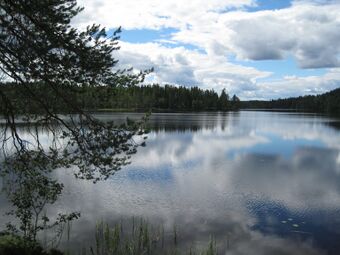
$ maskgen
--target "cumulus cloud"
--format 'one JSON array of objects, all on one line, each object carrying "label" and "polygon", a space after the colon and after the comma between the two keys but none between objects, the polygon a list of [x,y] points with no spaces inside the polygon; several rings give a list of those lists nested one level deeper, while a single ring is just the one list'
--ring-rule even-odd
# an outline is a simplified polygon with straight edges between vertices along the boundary
[{"label": "cumulus cloud", "polygon": [[[300,239],[295,243],[293,238],[286,239],[275,235],[275,229],[281,234],[282,220],[292,217],[298,228],[286,223],[291,238],[291,231],[300,231],[302,238],[306,233],[318,243],[323,241],[318,239],[319,226],[334,227],[327,217],[320,217],[320,213],[325,212],[331,216],[333,210],[338,211],[340,200],[339,145],[340,133],[327,131],[326,119],[305,118],[301,123],[301,116],[273,113],[261,114],[257,117],[247,118],[247,111],[239,114],[219,114],[219,118],[209,118],[209,114],[202,116],[186,114],[182,117],[176,114],[152,116],[151,123],[178,123],[185,125],[183,119],[190,119],[189,123],[199,123],[202,129],[197,132],[151,132],[147,147],[142,149],[135,155],[129,169],[118,173],[111,180],[94,185],[88,181],[71,179],[69,170],[58,172],[58,176],[65,184],[65,193],[61,201],[53,206],[53,211],[67,208],[78,209],[85,213],[73,226],[81,243],[89,243],[88,238],[95,228],[96,219],[101,218],[114,222],[140,215],[152,220],[159,219],[164,220],[166,228],[172,231],[174,224],[180,227],[181,243],[185,242],[188,234],[197,241],[213,234],[219,244],[226,239],[226,234],[230,236],[230,249],[227,254],[249,254],[251,250],[258,254],[323,254],[309,243],[305,243]],[[325,148],[312,146],[302,147],[295,144],[289,159],[273,153],[264,155],[253,150],[258,146],[274,142],[279,137],[288,136],[301,138],[310,133],[315,134],[314,141],[332,141],[336,147],[329,145]],[[263,224],[272,228],[274,232],[266,235],[252,227],[260,221],[257,211],[266,211],[266,215],[274,217],[272,221]],[[271,208],[278,205],[288,210],[288,215],[277,213],[271,214]],[[218,121],[211,130],[204,127],[212,123],[213,119]],[[317,215],[317,222],[309,220]],[[225,129],[221,129],[221,122],[225,123]],[[277,117],[282,121],[271,121]],[[310,235],[306,231],[313,231]]]},{"label": "cumulus cloud", "polygon": [[121,42],[121,50],[115,53],[120,62],[120,67],[128,67],[132,64],[135,68],[144,69],[154,67],[155,71],[152,75],[152,81],[160,83],[169,83],[190,86],[198,86],[206,88],[213,88],[219,91],[223,88],[227,88],[231,92],[239,92],[245,90],[253,90],[255,85],[255,81],[260,78],[266,77],[272,73],[268,72],[263,72],[251,67],[246,67],[229,63],[224,56],[210,56],[206,53],[195,50],[190,50],[183,47],[169,48],[156,43],[136,44]]},{"label": "cumulus cloud", "polygon": [[162,27],[166,27],[183,28],[190,25],[195,18],[199,18],[202,15],[212,15],[213,12],[222,12],[232,8],[241,8],[241,7],[254,5],[255,0],[212,0],[208,2],[203,0],[187,1],[169,0],[165,1],[151,0],[146,0],[142,1],[136,0],[121,1],[117,0],[94,0],[78,0],[79,5],[85,7],[83,14],[78,17],[75,21],[76,24],[83,25],[89,24],[96,22],[108,27],[115,27],[121,25],[128,29],[140,29],[145,28],[150,29],[158,29]]},{"label": "cumulus cloud", "polygon": [[309,76],[305,77],[291,76],[287,76],[280,80],[268,82],[261,82],[257,84],[257,89],[253,91],[247,93],[247,98],[260,98],[264,99],[269,98],[282,98],[295,96],[308,95],[312,95],[321,94],[327,91],[340,87],[340,68],[329,70],[326,74],[319,76]]},{"label": "cumulus cloud", "polygon": [[[74,20],[74,24],[81,27],[94,22],[99,23],[109,28],[115,28],[122,24],[124,29],[148,29],[161,30],[166,27],[176,29],[164,39],[160,38],[152,42],[140,44],[122,42],[122,50],[118,55],[122,65],[133,64],[136,68],[145,69],[154,66],[157,71],[146,80],[151,82],[193,85],[220,90],[225,87],[230,94],[237,93],[242,99],[261,98],[274,98],[290,96],[321,93],[339,86],[340,48],[340,34],[339,30],[340,22],[340,1],[310,0],[299,0],[293,1],[290,7],[277,10],[262,10],[254,12],[248,12],[247,7],[256,6],[257,0],[215,0],[207,2],[202,0],[190,1],[185,2],[176,0],[162,1],[148,0],[141,2],[136,0],[122,1],[114,0],[110,1],[102,0],[82,0],[78,3],[85,7],[85,11]],[[284,59],[288,57],[293,57],[301,69],[329,68],[328,73],[321,76],[299,77],[284,77],[273,82],[261,82],[261,78],[269,77],[271,73],[243,66],[230,60],[230,56],[234,56],[240,60],[253,60],[258,61],[272,59]]]},{"label": "cumulus cloud", "polygon": [[279,98],[312,94],[319,94],[340,86],[340,68],[334,68],[329,70],[326,74],[318,76],[308,76],[304,77],[294,76],[286,76],[278,80],[264,82],[260,79],[268,77],[273,73],[270,72],[260,71],[255,68],[229,63],[224,56],[212,56],[206,53],[196,50],[190,50],[183,47],[168,48],[160,44],[156,43],[137,44],[129,43],[121,43],[121,50],[115,53],[120,62],[119,67],[134,67],[140,70],[155,67],[155,71],[147,78],[147,82],[164,84],[167,83],[188,86],[199,86],[207,89],[212,88],[219,92],[225,87],[230,94],[236,94],[243,99],[258,99]]},{"label": "cumulus cloud", "polygon": [[225,23],[232,31],[230,38],[233,50],[238,57],[255,60],[272,59],[281,59],[289,55],[295,56],[301,68],[313,68],[336,67],[340,64],[339,60],[340,48],[338,42],[340,38],[340,34],[338,28],[340,24],[339,14],[340,8],[339,4],[319,6],[320,5],[304,5],[300,4],[289,8],[276,11],[264,11],[253,13],[243,13],[239,16],[226,17]]},{"label": "cumulus cloud", "polygon": [[[47,210],[57,212],[78,210],[83,212],[80,221],[74,222],[73,229],[78,241],[74,246],[79,247],[85,243],[91,243],[93,230],[98,219],[106,219],[112,224],[131,217],[141,215],[151,220],[160,218],[164,220],[168,229],[172,231],[174,224],[185,227],[181,229],[181,243],[185,241],[186,233],[195,233],[196,237],[206,241],[209,234],[214,234],[218,242],[224,240],[227,233],[230,237],[231,250],[227,254],[247,254],[253,250],[259,254],[321,254],[312,244],[279,237],[274,234],[265,235],[251,227],[259,222],[256,209],[270,209],[265,202],[275,201],[274,206],[278,204],[292,212],[295,220],[301,225],[297,230],[292,226],[292,230],[308,231],[332,224],[327,217],[319,217],[320,210],[328,212],[334,209],[338,211],[340,200],[340,176],[339,167],[340,133],[329,128],[327,124],[331,119],[304,116],[303,123],[299,115],[271,113],[260,114],[252,117],[247,112],[219,114],[213,117],[209,114],[200,115],[187,113],[183,115],[173,114],[153,114],[150,119],[151,125],[168,125],[192,127],[196,125],[197,132],[151,132],[147,147],[142,149],[135,155],[129,168],[119,173],[109,180],[95,185],[88,181],[73,179],[71,169],[60,170],[56,174],[65,185],[63,198]],[[290,143],[295,147],[289,159],[278,155],[272,150],[269,155],[259,154],[255,147],[269,145],[274,149],[277,138],[297,140]],[[303,228],[299,215],[307,216],[315,212],[318,216],[318,222],[307,222],[312,228]],[[300,144],[302,140],[318,141],[327,146],[312,146],[304,147]],[[0,199],[0,214],[8,210],[8,204]],[[280,228],[274,221],[267,224],[274,228]],[[287,216],[278,214],[278,224]],[[42,131],[41,136],[47,141],[49,136]],[[28,136],[28,129],[18,130]],[[4,225],[6,218],[2,218],[0,225]],[[254,202],[249,204],[249,198]]]}]

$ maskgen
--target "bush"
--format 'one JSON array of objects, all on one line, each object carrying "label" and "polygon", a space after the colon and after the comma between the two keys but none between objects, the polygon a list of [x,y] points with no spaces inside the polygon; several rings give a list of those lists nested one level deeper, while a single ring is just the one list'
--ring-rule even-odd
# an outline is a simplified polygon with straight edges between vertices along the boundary
[{"label": "bush", "polygon": [[47,252],[37,243],[28,242],[21,237],[16,235],[5,233],[0,233],[0,255],[62,255],[63,253],[59,251],[54,249]]}]

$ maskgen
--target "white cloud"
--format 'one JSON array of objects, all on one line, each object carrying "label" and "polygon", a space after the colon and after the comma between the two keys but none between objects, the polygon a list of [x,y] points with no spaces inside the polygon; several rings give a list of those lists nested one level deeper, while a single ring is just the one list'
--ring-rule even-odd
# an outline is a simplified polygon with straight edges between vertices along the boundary
[{"label": "white cloud", "polygon": [[309,76],[305,77],[289,76],[285,77],[281,80],[274,81],[268,82],[261,82],[257,84],[257,90],[252,91],[252,95],[247,94],[249,98],[282,98],[296,96],[321,94],[327,91],[340,87],[340,68],[336,68],[334,69],[330,69],[326,74],[319,76]]},{"label": "white cloud", "polygon": [[155,67],[155,72],[146,80],[158,83],[168,83],[189,86],[197,85],[203,88],[212,88],[219,91],[225,87],[230,94],[236,94],[244,99],[263,99],[296,96],[311,94],[319,94],[340,86],[340,68],[330,69],[326,74],[319,76],[308,76],[304,77],[292,76],[287,76],[279,80],[263,82],[259,79],[270,76],[271,72],[266,72],[260,71],[254,68],[229,63],[224,56],[214,56],[195,50],[188,50],[183,47],[169,48],[157,43],[136,44],[128,43],[122,43],[120,51],[116,52],[118,60],[120,58],[120,67],[128,67],[133,66],[138,69],[146,69],[151,67]]},{"label": "white cloud", "polygon": [[[313,213],[332,212],[338,207],[340,200],[340,180],[338,160],[340,134],[334,130],[325,131],[327,120],[306,117],[301,123],[301,116],[270,113],[248,118],[246,111],[235,115],[229,114],[214,118],[226,124],[223,131],[219,125],[194,132],[169,132],[151,133],[147,148],[142,148],[133,158],[131,166],[107,181],[96,184],[71,178],[71,171],[58,172],[58,176],[65,184],[65,192],[62,200],[53,207],[53,212],[70,208],[83,211],[81,223],[75,221],[76,233],[80,234],[79,238],[87,238],[95,226],[96,219],[103,218],[108,220],[129,218],[140,214],[149,219],[164,219],[170,230],[175,222],[179,226],[185,226],[193,233],[217,234],[231,232],[233,254],[249,254],[249,250],[256,250],[260,254],[294,254],[315,254],[308,250],[298,250],[283,240],[268,240],[276,237],[272,234],[261,238],[253,228],[249,228],[258,222],[256,210],[265,210],[266,215],[270,215],[271,205],[286,209],[283,214],[275,214],[280,222],[291,216],[295,222],[301,225],[297,230],[306,231],[301,222],[304,218],[311,227],[318,225],[329,227],[328,219],[321,217],[317,223],[308,220]],[[269,142],[264,134],[274,137],[280,137],[284,134],[292,138],[296,136],[300,139],[309,134],[315,134],[310,139],[314,141],[331,141],[337,147],[327,146],[329,149],[316,146],[301,147],[293,142],[295,150],[289,159],[271,154],[261,155],[248,149]],[[199,117],[193,114],[203,128],[209,125],[212,119]],[[163,117],[170,123],[176,121],[183,124],[177,115]],[[154,116],[154,121],[159,122],[159,116]],[[190,113],[181,118],[190,118]],[[278,117],[281,121],[270,121]],[[275,227],[275,222],[267,225]],[[299,248],[304,244],[299,241]]]},{"label": "white cloud", "polygon": [[269,59],[281,59],[290,54],[296,57],[300,68],[311,68],[334,67],[339,66],[340,45],[337,43],[340,39],[340,34],[339,30],[340,20],[339,16],[340,8],[339,4],[321,6],[311,5],[304,5],[300,4],[289,8],[276,11],[263,11],[255,13],[243,13],[239,16],[225,16],[225,25],[232,30],[230,37],[232,51],[236,52],[237,57],[256,60]]},{"label": "white cloud", "polygon": [[214,56],[195,50],[188,50],[183,47],[169,48],[156,43],[137,44],[127,43],[121,43],[121,50],[116,53],[117,58],[120,59],[120,66],[125,67],[133,66],[139,69],[144,69],[154,67],[155,71],[152,75],[152,81],[160,83],[169,83],[190,86],[197,85],[206,88],[213,88],[219,91],[225,87],[229,92],[234,93],[240,92],[244,90],[251,90],[255,89],[255,83],[257,79],[266,77],[272,73],[268,72],[262,72],[250,67],[246,67],[229,63],[224,56]]},{"label": "white cloud", "polygon": [[126,29],[159,29],[163,27],[177,28],[180,32],[174,33],[173,40],[192,44],[202,48],[209,54],[225,55],[229,52],[236,53],[238,57],[255,60],[270,59],[280,59],[289,54],[294,55],[302,68],[332,67],[339,66],[340,45],[337,43],[340,39],[339,27],[340,23],[340,4],[332,2],[326,5],[314,4],[309,1],[297,1],[292,7],[279,10],[271,10],[254,12],[238,11],[223,12],[223,10],[233,7],[241,7],[255,3],[250,0],[237,1],[233,0],[223,1],[209,1],[209,5],[200,0],[183,2],[177,0],[165,1],[161,3],[151,0],[141,2],[134,0],[124,1],[92,1],[84,0],[79,2],[86,7],[84,13],[74,22],[81,24],[96,22],[100,23],[107,27],[112,28],[121,25]]},{"label": "white cloud", "polygon": [[[340,1],[306,0],[294,1],[291,7],[285,9],[248,12],[243,8],[256,4],[256,0],[215,0],[207,2],[202,0],[190,1],[169,0],[160,2],[155,0],[138,1],[134,0],[121,1],[115,0],[82,0],[78,3],[85,7],[85,11],[74,20],[75,25],[82,26],[95,22],[110,28],[114,28],[122,25],[124,29],[152,29],[173,28],[178,31],[173,33],[166,39],[160,39],[156,42],[140,44],[122,43],[122,49],[118,54],[122,65],[130,64],[141,69],[155,67],[156,71],[148,80],[153,82],[200,86],[204,88],[213,88],[219,91],[225,87],[230,94],[237,93],[242,99],[253,98],[271,98],[320,93],[339,86],[340,46],[340,15]],[[300,68],[331,68],[327,74],[321,76],[299,77],[286,77],[273,82],[260,82],[259,78],[269,77],[271,73],[228,62],[228,56],[235,55],[237,59],[246,60],[283,59],[289,56],[295,58]],[[181,47],[184,44],[188,44],[199,50]]]},{"label": "white cloud", "polygon": [[85,8],[84,12],[74,21],[79,24],[90,24],[94,22],[101,24],[107,27],[116,27],[121,25],[126,29],[140,29],[144,28],[151,29],[157,29],[163,27],[183,28],[191,24],[193,19],[199,18],[203,15],[212,15],[212,12],[219,12],[233,8],[240,8],[246,5],[253,5],[255,0],[212,0],[208,1],[202,0],[189,1],[169,0],[165,1],[151,0],[146,0],[142,1],[136,0],[128,0],[124,1],[116,0],[80,0],[78,2],[80,6],[84,6]]}]

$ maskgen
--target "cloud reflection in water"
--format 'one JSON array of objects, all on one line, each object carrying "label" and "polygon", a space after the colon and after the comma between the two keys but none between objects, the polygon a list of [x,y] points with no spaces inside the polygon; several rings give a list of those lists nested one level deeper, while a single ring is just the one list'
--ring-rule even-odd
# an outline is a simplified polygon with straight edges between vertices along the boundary
[{"label": "cloud reflection in water", "polygon": [[[93,241],[95,223],[101,219],[109,223],[139,215],[151,221],[162,222],[170,232],[175,223],[179,227],[180,241],[189,245],[193,242],[208,240],[210,235],[214,235],[222,250],[226,250],[228,254],[335,254],[340,247],[337,241],[340,237],[340,131],[330,124],[337,120],[313,115],[261,112],[241,112],[222,114],[153,114],[149,123],[153,130],[149,136],[146,147],[133,156],[132,164],[107,181],[94,185],[90,182],[75,180],[71,172],[60,171],[58,175],[65,184],[65,193],[53,210],[79,210],[83,213],[81,219],[73,224],[72,233],[75,247]],[[102,115],[101,118],[110,118],[123,119],[125,115]]]}]

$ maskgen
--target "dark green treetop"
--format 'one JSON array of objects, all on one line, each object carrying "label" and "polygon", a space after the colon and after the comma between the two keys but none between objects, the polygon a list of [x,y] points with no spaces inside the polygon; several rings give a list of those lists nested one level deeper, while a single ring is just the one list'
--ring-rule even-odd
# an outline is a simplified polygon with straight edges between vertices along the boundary
[{"label": "dark green treetop", "polygon": [[[105,29],[97,25],[88,26],[85,31],[80,31],[70,25],[71,19],[83,9],[78,7],[75,0],[50,0],[46,1],[28,0],[0,0],[0,69],[6,79],[12,81],[20,86],[20,103],[8,95],[5,90],[0,87],[0,103],[7,124],[18,151],[26,150],[25,144],[16,131],[16,118],[20,115],[27,122],[49,125],[61,124],[63,128],[63,137],[68,138],[70,147],[78,146],[72,149],[72,155],[77,154],[77,158],[69,157],[69,163],[76,163],[80,168],[80,176],[90,179],[94,177],[92,172],[87,171],[89,166],[102,168],[100,174],[106,176],[112,172],[103,170],[106,166],[115,170],[126,161],[120,155],[135,152],[135,143],[129,142],[135,133],[136,125],[124,128],[125,131],[129,128],[129,132],[122,132],[123,128],[116,127],[111,123],[105,123],[94,118],[82,110],[82,106],[72,99],[76,93],[81,93],[83,88],[101,86],[130,86],[141,82],[145,76],[145,72],[134,74],[121,70],[112,70],[118,62],[112,56],[112,52],[119,49],[117,44],[119,29],[108,38]],[[66,120],[60,117],[55,110],[61,104],[67,112],[77,114],[76,118],[72,116]],[[39,114],[30,114],[25,111],[25,105],[35,105],[40,110]],[[108,158],[103,156],[112,146]],[[34,84],[42,83],[38,91]],[[92,141],[101,141],[100,145],[94,145]],[[63,157],[70,154],[64,151]],[[41,149],[37,140],[38,149]],[[119,158],[113,156],[120,154]],[[101,160],[96,160],[101,156]],[[87,166],[82,163],[86,162]]]}]

